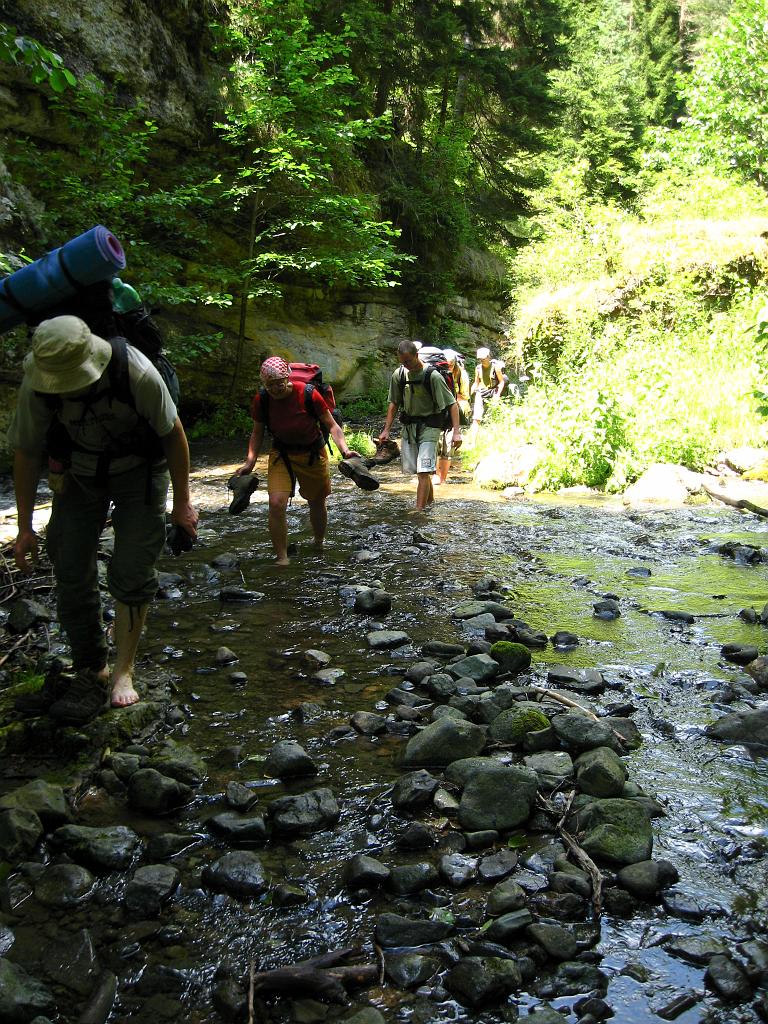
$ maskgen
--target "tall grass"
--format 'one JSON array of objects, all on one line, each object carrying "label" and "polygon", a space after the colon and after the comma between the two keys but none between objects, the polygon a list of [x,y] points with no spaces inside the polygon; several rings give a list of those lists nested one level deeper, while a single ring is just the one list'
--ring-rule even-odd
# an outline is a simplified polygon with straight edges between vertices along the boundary
[{"label": "tall grass", "polygon": [[[702,174],[700,181],[677,177],[649,179],[646,205],[633,214],[587,204],[549,217],[550,234],[530,248],[516,269],[520,288],[512,344],[535,380],[521,405],[500,407],[487,415],[475,456],[522,443],[536,444],[540,457],[530,485],[538,489],[582,484],[620,491],[653,462],[674,462],[699,470],[721,449],[739,445],[768,445],[768,424],[758,398],[768,383],[768,343],[759,327],[768,298],[768,252],[762,233],[768,230],[768,199],[756,189]],[[715,219],[716,210],[727,212],[728,219]]]}]

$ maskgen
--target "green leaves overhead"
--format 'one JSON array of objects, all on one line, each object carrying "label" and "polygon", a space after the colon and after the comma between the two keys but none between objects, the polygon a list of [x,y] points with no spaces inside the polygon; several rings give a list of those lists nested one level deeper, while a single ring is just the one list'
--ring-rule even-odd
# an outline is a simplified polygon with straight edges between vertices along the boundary
[{"label": "green leaves overhead", "polygon": [[0,62],[16,65],[25,68],[28,72],[32,81],[37,84],[46,82],[54,92],[60,93],[76,85],[77,79],[71,71],[65,67],[61,57],[35,40],[19,34],[8,25],[0,24]]}]

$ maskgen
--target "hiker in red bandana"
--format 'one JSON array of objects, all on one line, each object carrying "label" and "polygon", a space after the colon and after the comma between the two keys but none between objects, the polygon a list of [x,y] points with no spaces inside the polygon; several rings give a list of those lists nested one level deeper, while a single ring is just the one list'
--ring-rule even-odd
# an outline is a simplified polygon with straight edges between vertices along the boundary
[{"label": "hiker in red bandana", "polygon": [[[269,529],[277,565],[289,565],[286,509],[298,485],[298,492],[308,503],[310,520],[316,549],[322,549],[328,522],[326,502],[331,490],[328,455],[322,428],[330,435],[344,459],[360,460],[349,447],[341,428],[333,418],[327,404],[318,390],[311,387],[308,393],[304,383],[291,382],[289,364],[281,357],[274,356],[265,360],[260,371],[262,388],[253,398],[251,412],[254,422],[245,462],[237,471],[237,475],[250,474],[254,468],[267,428],[272,437],[272,448],[268,461]],[[311,410],[306,407],[307,399],[313,404]]]}]

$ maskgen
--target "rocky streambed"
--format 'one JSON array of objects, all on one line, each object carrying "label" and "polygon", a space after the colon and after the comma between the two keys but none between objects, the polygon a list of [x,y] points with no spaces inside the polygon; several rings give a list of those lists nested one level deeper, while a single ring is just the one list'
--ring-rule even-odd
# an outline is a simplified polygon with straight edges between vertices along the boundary
[{"label": "rocky streambed", "polygon": [[412,488],[389,466],[379,492],[364,494],[342,479],[335,480],[329,545],[320,557],[307,544],[306,510],[298,501],[289,514],[299,551],[286,571],[271,566],[261,491],[243,516],[228,517],[225,482],[239,453],[225,450],[201,457],[194,487],[204,522],[200,543],[187,558],[166,560],[139,671],[145,700],[74,731],[58,729],[18,698],[40,684],[39,671],[63,653],[44,571],[29,590],[6,587],[2,712],[3,777],[0,814],[0,1021],[215,1020],[500,1021],[562,1022],[753,1021],[768,1019],[766,917],[768,789],[766,523],[717,506],[629,512],[605,502],[503,501],[455,478],[427,518],[411,516]]}]

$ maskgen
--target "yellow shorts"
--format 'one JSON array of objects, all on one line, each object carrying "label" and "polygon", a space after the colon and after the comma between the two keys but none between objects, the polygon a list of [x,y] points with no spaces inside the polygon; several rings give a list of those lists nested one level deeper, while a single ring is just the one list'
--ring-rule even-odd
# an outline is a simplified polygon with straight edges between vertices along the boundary
[{"label": "yellow shorts", "polygon": [[[327,452],[325,449],[310,462],[311,455],[307,451],[288,454],[298,486],[299,495],[310,502],[330,495],[331,489]],[[272,450],[269,455],[268,470],[268,493],[292,493],[292,481],[284,460],[276,451]]]}]

